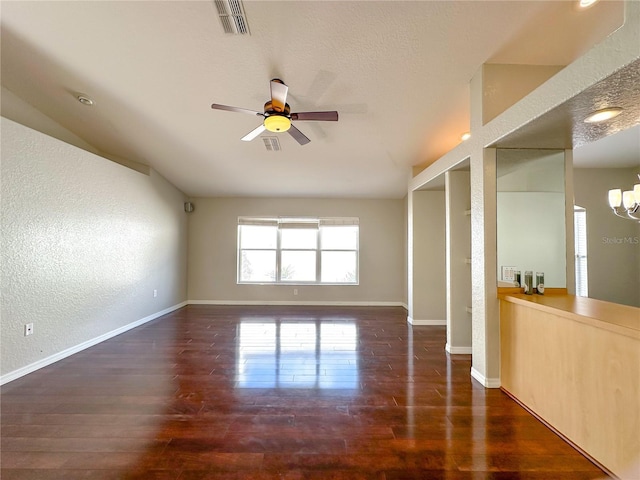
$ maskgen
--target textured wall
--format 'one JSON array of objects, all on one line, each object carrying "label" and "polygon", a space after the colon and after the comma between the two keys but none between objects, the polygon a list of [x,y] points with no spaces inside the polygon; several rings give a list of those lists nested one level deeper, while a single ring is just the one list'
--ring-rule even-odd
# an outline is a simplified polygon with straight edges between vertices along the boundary
[{"label": "textured wall", "polygon": [[[189,300],[248,302],[329,302],[402,303],[404,295],[405,215],[404,200],[246,198],[195,198],[195,211],[190,215],[189,228]],[[238,216],[352,216],[360,218],[360,229],[359,286],[308,285],[296,286],[299,294],[294,297],[292,285],[237,285],[237,220]]]},{"label": "textured wall", "polygon": [[[48,136],[2,118],[1,212],[2,230],[2,265],[1,370],[3,375],[36,362],[182,302],[186,300],[186,253],[187,218],[183,209],[184,195],[154,172],[146,176]],[[34,334],[25,338],[23,326],[34,322]]]}]

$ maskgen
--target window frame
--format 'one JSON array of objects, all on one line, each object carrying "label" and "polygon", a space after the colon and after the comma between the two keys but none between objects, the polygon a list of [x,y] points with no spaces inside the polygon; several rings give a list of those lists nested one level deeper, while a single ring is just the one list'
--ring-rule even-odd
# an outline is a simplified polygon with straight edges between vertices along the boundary
[{"label": "window frame", "polygon": [[587,212],[585,208],[574,204],[574,251],[575,291],[576,296],[588,297],[589,293],[588,256],[587,219]]},{"label": "window frame", "polygon": [[[355,286],[359,285],[359,266],[360,250],[359,237],[359,217],[238,217],[237,230],[237,262],[236,281],[238,285],[334,285]],[[355,256],[355,280],[351,282],[322,282],[322,255],[324,251],[331,252],[353,252]],[[244,251],[272,251],[275,250],[275,272],[273,281],[242,280],[241,277],[243,264],[242,259]],[[311,281],[293,280],[282,280],[282,253],[287,251],[294,252],[315,252],[315,280]],[[242,248],[242,228],[246,225],[277,226],[276,248]],[[338,227],[356,227],[355,249],[322,249],[322,227]],[[315,248],[282,248],[282,231],[294,228],[315,229]]]},{"label": "window frame", "polygon": [[[250,282],[242,282],[240,281],[242,273],[242,264],[241,259],[243,251],[264,251],[269,252],[274,251],[276,258],[274,268],[274,278],[277,279],[279,275],[278,268],[279,263],[278,258],[278,254],[279,232],[277,232],[276,243],[276,248],[241,248],[242,242],[242,231],[241,226],[245,223],[241,223],[242,217],[238,218],[237,235],[237,283],[263,283],[270,284],[273,282],[258,282],[254,281]],[[273,222],[269,222],[268,219],[263,219],[267,221],[260,221],[260,219],[253,219],[252,223],[245,224],[252,226],[264,226],[277,227],[277,224]]]},{"label": "window frame", "polygon": [[[319,255],[320,249],[319,250],[320,236],[319,232],[320,230],[318,223],[316,228],[300,226],[296,227],[280,227],[279,223],[277,234],[277,248],[276,259],[277,267],[276,269],[277,273],[275,283],[280,284],[294,284],[298,285],[305,284],[314,284],[318,281],[320,265]],[[283,252],[315,252],[315,281],[289,280],[283,280],[282,277],[283,272],[282,265],[282,256]],[[290,229],[302,229],[315,230],[315,248],[284,248],[282,240],[283,231]],[[311,226],[315,222],[308,222]]]}]

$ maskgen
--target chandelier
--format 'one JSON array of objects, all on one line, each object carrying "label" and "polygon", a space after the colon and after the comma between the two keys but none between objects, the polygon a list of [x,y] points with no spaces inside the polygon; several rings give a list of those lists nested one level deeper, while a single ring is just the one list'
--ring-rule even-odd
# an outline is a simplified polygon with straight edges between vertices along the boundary
[{"label": "chandelier", "polygon": [[[634,185],[633,190],[625,191],[624,192],[620,189],[613,189],[608,191],[608,198],[609,204],[612,209],[614,214],[622,218],[640,222],[640,183]],[[640,174],[638,174],[638,178],[640,181]]]}]

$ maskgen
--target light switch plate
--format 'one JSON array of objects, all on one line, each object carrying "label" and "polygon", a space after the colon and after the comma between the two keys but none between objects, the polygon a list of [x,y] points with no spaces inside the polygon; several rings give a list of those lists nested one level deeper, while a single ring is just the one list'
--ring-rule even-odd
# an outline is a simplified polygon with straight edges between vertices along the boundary
[{"label": "light switch plate", "polygon": [[502,266],[502,281],[506,281],[511,282],[515,281],[515,274],[517,270],[517,267],[511,266]]}]

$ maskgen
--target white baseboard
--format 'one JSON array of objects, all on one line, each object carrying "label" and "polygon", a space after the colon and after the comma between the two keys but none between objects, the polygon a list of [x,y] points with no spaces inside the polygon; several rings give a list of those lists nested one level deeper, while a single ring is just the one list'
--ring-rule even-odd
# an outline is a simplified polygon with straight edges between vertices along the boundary
[{"label": "white baseboard", "polygon": [[457,346],[451,346],[447,343],[445,347],[446,352],[447,352],[451,354],[472,354],[472,347],[470,346],[461,346],[455,347]]},{"label": "white baseboard", "polygon": [[483,375],[474,368],[472,366],[471,371],[471,377],[475,379],[485,387],[488,388],[500,388],[501,383],[499,378],[488,378]]},{"label": "white baseboard", "polygon": [[215,305],[248,306],[268,306],[272,305],[279,306],[396,306],[403,307],[402,302],[388,302],[366,301],[293,301],[287,300],[281,301],[259,300],[188,300],[187,303],[191,305]]},{"label": "white baseboard", "polygon": [[412,325],[415,326],[446,326],[446,319],[442,320],[421,320],[413,319],[412,317],[408,316],[407,317],[407,322]]},{"label": "white baseboard", "polygon": [[187,305],[187,301],[182,303],[175,305],[121,327],[79,344],[23,367],[8,373],[0,377],[0,385],[2,385],[47,366],[100,343],[153,320]]}]

